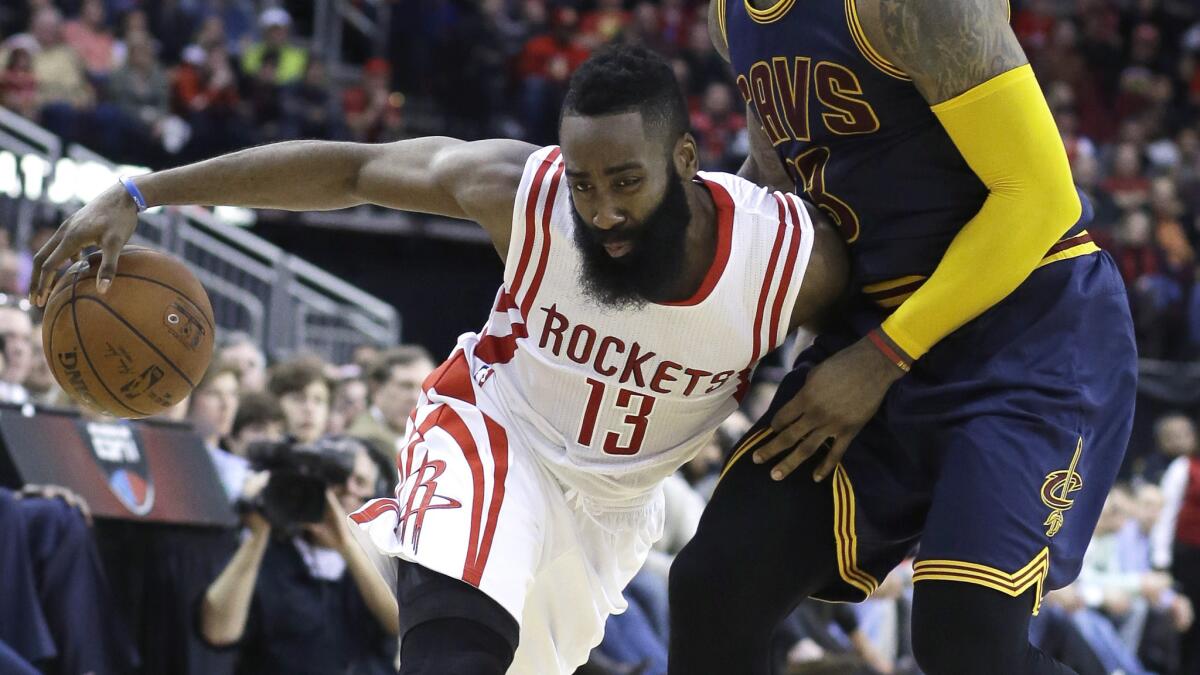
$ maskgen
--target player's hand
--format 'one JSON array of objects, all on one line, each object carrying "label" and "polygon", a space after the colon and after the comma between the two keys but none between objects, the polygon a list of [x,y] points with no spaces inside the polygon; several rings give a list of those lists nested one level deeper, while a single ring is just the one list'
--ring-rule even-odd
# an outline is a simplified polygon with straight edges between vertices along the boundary
[{"label": "player's hand", "polygon": [[120,184],[116,184],[88,203],[65,221],[34,257],[30,285],[30,299],[36,306],[43,306],[55,281],[56,274],[63,265],[76,258],[88,246],[99,246],[103,255],[98,273],[97,290],[104,293],[115,276],[120,251],[135,231],[137,223],[136,205]]},{"label": "player's hand", "polygon": [[330,488],[325,491],[325,499],[326,503],[323,520],[319,523],[308,524],[304,528],[318,545],[343,552],[354,535],[349,531],[347,514],[334,493]]},{"label": "player's hand", "polygon": [[816,452],[828,439],[832,439],[827,457],[814,472],[813,479],[819,482],[832,473],[854,437],[877,411],[888,388],[905,373],[888,359],[866,339],[862,339],[812,369],[802,389],[776,413],[770,424],[775,435],[753,454],[754,463],[763,463],[791,450],[771,471],[773,480],[782,480]]}]

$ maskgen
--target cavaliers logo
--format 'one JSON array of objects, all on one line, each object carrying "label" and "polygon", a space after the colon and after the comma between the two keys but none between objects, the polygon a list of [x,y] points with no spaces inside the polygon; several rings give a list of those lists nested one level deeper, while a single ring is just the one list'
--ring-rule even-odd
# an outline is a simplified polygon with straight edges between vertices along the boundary
[{"label": "cavaliers logo", "polygon": [[124,506],[137,516],[143,516],[150,512],[154,504],[155,492],[146,458],[141,452],[134,436],[132,427],[126,424],[116,424],[92,422],[86,424],[87,438],[91,446],[93,457],[106,474],[110,489]]},{"label": "cavaliers logo", "polygon": [[1047,537],[1054,537],[1061,529],[1064,522],[1064,512],[1070,510],[1075,502],[1069,495],[1083,488],[1083,480],[1081,475],[1075,471],[1082,452],[1083,441],[1081,436],[1068,469],[1055,471],[1047,475],[1041,489],[1041,498],[1044,504],[1052,510],[1043,524],[1047,527],[1046,533]]}]

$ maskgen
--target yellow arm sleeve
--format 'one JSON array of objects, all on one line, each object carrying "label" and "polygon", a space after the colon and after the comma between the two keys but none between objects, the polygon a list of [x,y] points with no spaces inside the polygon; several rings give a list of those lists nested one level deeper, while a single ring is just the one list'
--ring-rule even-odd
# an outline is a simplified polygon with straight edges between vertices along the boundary
[{"label": "yellow arm sleeve", "polygon": [[1074,185],[1064,147],[1047,104],[1030,66],[1026,65],[1000,75],[932,109],[967,162],[991,192],[976,216],[956,235],[929,280],[884,321],[880,329],[913,360],[920,357],[939,341],[1007,296],[1031,274],[1053,244],[1080,218],[1082,208]]}]

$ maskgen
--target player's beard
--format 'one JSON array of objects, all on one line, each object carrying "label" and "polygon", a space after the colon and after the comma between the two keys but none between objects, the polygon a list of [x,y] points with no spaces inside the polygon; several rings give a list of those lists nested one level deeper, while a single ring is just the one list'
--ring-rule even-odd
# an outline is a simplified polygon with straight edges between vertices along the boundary
[{"label": "player's beard", "polygon": [[[664,293],[678,283],[684,269],[686,237],[691,215],[683,180],[671,166],[667,190],[660,204],[640,224],[604,231],[585,222],[573,205],[574,239],[581,256],[581,284],[586,295],[604,306],[616,309],[639,309],[651,300],[665,301]],[[614,240],[627,241],[632,244],[631,251],[616,259],[607,253],[603,243]]]}]

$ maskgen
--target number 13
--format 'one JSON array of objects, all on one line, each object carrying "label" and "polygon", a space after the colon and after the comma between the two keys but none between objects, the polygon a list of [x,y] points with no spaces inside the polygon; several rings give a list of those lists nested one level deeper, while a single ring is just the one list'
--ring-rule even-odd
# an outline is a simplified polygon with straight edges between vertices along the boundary
[{"label": "number 13", "polygon": [[[623,388],[618,390],[615,403],[616,406],[631,412],[624,417],[623,423],[632,429],[628,444],[620,445],[620,434],[615,431],[608,431],[604,437],[603,450],[606,454],[617,455],[633,455],[639,452],[646,433],[649,417],[653,410],[655,397]],[[600,407],[604,401],[607,386],[602,382],[589,378],[587,382],[591,389],[585,413],[577,440],[580,445],[591,446],[594,437],[596,421]]]}]

